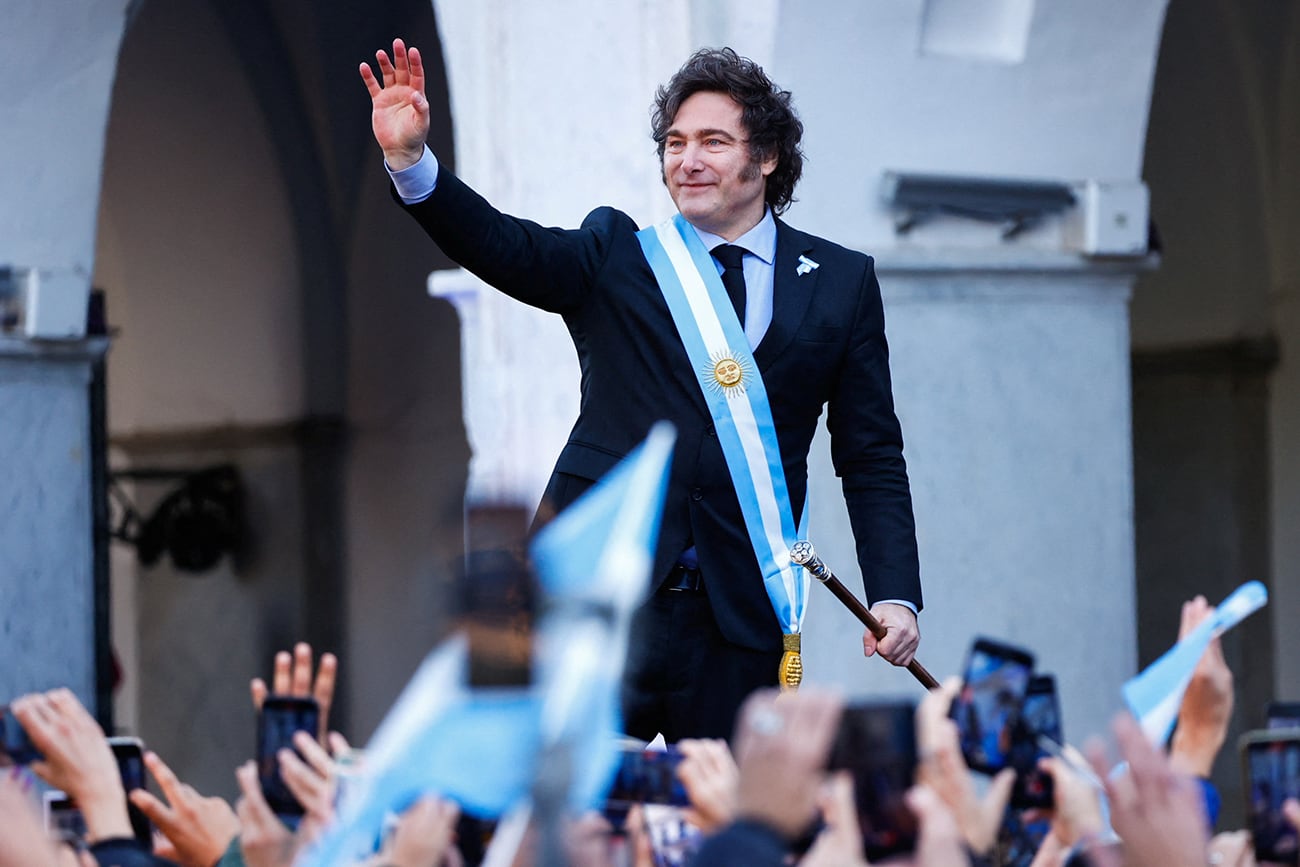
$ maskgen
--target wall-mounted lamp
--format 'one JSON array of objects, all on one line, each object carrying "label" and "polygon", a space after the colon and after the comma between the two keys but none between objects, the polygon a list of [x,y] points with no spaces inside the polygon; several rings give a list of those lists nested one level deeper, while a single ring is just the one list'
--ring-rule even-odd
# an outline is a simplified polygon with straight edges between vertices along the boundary
[{"label": "wall-mounted lamp", "polygon": [[918,225],[939,215],[949,215],[1002,224],[1003,239],[1010,239],[1050,215],[1063,212],[1077,204],[1071,186],[1063,182],[923,174],[890,171],[883,174],[882,197],[900,214],[894,225],[897,234],[906,234]]},{"label": "wall-mounted lamp", "polygon": [[[111,531],[111,537],[135,546],[141,565],[152,566],[167,552],[177,570],[196,573],[206,572],[216,566],[225,553],[238,554],[245,539],[244,490],[237,469],[229,464],[197,470],[135,469],[110,473],[109,490],[120,511],[120,517]],[[180,486],[166,495],[148,518],[143,518],[122,489],[119,480],[156,481],[181,480]]]}]

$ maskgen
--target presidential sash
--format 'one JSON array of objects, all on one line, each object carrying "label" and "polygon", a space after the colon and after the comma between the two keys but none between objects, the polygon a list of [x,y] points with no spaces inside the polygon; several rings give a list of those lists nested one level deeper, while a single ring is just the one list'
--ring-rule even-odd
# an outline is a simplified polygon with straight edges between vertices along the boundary
[{"label": "presidential sash", "polygon": [[636,233],[669,308],[713,418],[715,428],[742,510],[746,528],[761,570],[765,588],[784,634],[784,650],[780,673],[782,687],[796,689],[802,675],[799,643],[809,584],[806,571],[791,564],[789,550],[802,536],[794,521],[774,423],[765,387],[739,320],[719,276],[714,260],[692,228],[681,215]]}]

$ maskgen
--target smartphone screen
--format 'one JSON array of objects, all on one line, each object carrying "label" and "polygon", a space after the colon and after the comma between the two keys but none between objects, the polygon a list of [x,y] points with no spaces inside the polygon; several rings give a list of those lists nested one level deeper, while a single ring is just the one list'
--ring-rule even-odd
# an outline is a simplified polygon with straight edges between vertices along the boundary
[{"label": "smartphone screen", "polygon": [[917,830],[916,819],[904,802],[904,797],[913,780],[916,763],[915,725],[915,705],[908,702],[852,704],[845,708],[828,763],[830,770],[848,770],[852,775],[858,820],[862,835],[865,855],[870,862],[894,854],[910,852],[915,848]]},{"label": "smartphone screen", "polygon": [[648,802],[643,808],[646,830],[650,845],[654,867],[686,867],[701,847],[704,837],[700,829],[686,821],[682,807]]},{"label": "smartphone screen", "polygon": [[309,697],[274,695],[265,697],[259,716],[258,727],[257,761],[262,792],[273,812],[282,817],[299,817],[305,811],[281,778],[277,754],[282,749],[295,749],[292,742],[293,735],[299,731],[306,731],[315,739],[319,728],[319,708],[317,702]]},{"label": "smartphone screen", "polygon": [[1285,728],[1300,728],[1300,702],[1291,702],[1273,701],[1268,704],[1266,712],[1267,716],[1267,725],[1268,729]]},{"label": "smartphone screen", "polygon": [[1048,754],[1039,747],[1039,736],[1045,736],[1059,744],[1064,743],[1060,719],[1060,714],[1054,678],[1050,675],[1034,675],[1029,682],[1019,718],[1014,727],[1009,764],[1018,772],[1011,796],[1011,806],[1018,808],[1047,808],[1053,805],[1052,777],[1037,768],[1038,761]]},{"label": "smartphone screen", "polygon": [[670,746],[665,750],[649,750],[638,747],[630,747],[621,751],[618,769],[606,800],[606,807],[616,810],[626,809],[636,803],[688,806],[690,802],[684,787],[675,773],[683,755],[675,748]]},{"label": "smartphone screen", "polygon": [[48,837],[56,842],[68,844],[78,851],[86,849],[86,826],[84,818],[72,799],[61,791],[51,790],[44,793],[43,797],[45,829]]},{"label": "smartphone screen", "polygon": [[962,753],[969,767],[987,773],[994,773],[1009,766],[1014,731],[1033,670],[1034,656],[1024,649],[986,639],[977,639],[969,652],[961,691],[953,705],[951,713],[959,728]]},{"label": "smartphone screen", "polygon": [[[145,769],[143,761],[143,745],[139,738],[114,736],[107,739],[116,758],[124,790],[128,795],[132,790],[145,788]],[[147,817],[128,800],[128,812],[135,839],[148,849],[152,850],[152,827]]]},{"label": "smartphone screen", "polygon": [[13,765],[27,765],[35,761],[39,761],[42,757],[8,706],[3,707],[3,716],[0,720],[0,751]]},{"label": "smartphone screen", "polygon": [[1286,820],[1281,808],[1286,798],[1300,798],[1300,728],[1249,732],[1241,740],[1242,762],[1246,777],[1247,814],[1253,837],[1256,859],[1260,862],[1271,862],[1295,865],[1300,847],[1296,829]]}]

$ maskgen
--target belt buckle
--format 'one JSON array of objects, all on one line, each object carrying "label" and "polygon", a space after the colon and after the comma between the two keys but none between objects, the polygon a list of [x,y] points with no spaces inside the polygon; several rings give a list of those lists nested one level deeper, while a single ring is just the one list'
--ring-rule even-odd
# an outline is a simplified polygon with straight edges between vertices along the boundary
[{"label": "belt buckle", "polygon": [[672,592],[699,592],[702,583],[699,568],[693,569],[679,564],[674,567],[665,588]]}]

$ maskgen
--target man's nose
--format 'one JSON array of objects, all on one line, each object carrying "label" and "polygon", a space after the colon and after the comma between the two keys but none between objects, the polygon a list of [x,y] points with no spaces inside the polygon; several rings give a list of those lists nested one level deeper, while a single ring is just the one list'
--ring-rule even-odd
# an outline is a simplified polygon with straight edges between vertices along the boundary
[{"label": "man's nose", "polygon": [[683,169],[688,172],[695,172],[703,168],[703,163],[700,158],[702,153],[697,143],[689,142],[684,147],[681,156],[681,164]]}]

